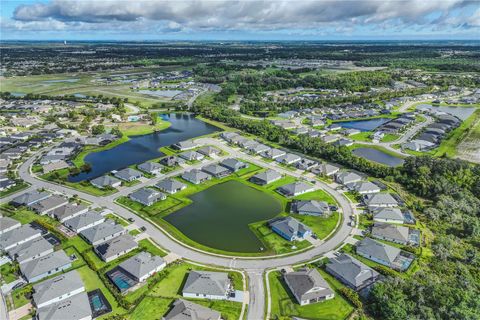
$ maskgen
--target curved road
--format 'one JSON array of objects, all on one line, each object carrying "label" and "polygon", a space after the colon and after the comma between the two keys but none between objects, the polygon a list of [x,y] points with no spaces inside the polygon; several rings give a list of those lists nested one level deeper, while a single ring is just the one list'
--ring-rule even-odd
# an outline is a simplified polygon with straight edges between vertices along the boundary
[{"label": "curved road", "polygon": [[[133,218],[139,227],[145,227],[147,234],[164,248],[186,259],[203,264],[215,265],[226,268],[241,269],[247,271],[249,286],[249,306],[247,318],[254,320],[264,319],[265,298],[264,294],[263,273],[268,268],[277,268],[312,260],[338,247],[352,233],[352,228],[348,223],[350,215],[354,214],[354,209],[348,199],[341,193],[325,183],[317,181],[314,187],[323,189],[331,194],[338,203],[342,211],[344,218],[337,231],[332,237],[309,250],[293,255],[274,257],[268,259],[264,258],[232,257],[212,254],[193,248],[181,243],[153,224],[114,202],[114,198],[131,193],[132,191],[145,186],[153,185],[165,177],[178,175],[183,169],[173,171],[166,175],[143,182],[131,187],[125,188],[113,195],[102,197],[95,196],[57,184],[41,180],[31,174],[30,167],[39,154],[36,154],[23,163],[19,169],[19,176],[25,181],[30,183],[34,189],[45,188],[71,196],[76,195],[99,206],[105,207],[126,219]],[[222,148],[229,153],[231,157],[239,157],[261,166],[274,169],[280,172],[304,179],[301,173],[293,172],[280,167],[273,163],[267,163],[256,158],[222,144]],[[200,138],[198,142],[219,145],[219,140],[208,138]],[[188,167],[191,168],[203,166],[209,162],[204,162]],[[220,159],[208,161],[215,162]]]}]

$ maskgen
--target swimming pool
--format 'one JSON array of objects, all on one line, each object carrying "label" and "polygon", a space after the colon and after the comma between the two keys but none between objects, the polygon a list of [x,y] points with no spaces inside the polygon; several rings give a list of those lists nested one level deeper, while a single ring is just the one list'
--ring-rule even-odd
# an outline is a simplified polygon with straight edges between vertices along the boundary
[{"label": "swimming pool", "polygon": [[138,282],[131,278],[131,277],[118,267],[117,267],[107,272],[107,276],[110,280],[120,291],[121,292],[123,292],[127,290],[138,283]]}]

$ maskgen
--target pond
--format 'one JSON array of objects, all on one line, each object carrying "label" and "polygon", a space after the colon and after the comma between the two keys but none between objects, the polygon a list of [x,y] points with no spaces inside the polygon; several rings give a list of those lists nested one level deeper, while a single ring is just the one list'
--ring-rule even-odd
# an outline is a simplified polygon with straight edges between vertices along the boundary
[{"label": "pond", "polygon": [[368,160],[372,161],[389,166],[393,167],[401,165],[404,163],[404,160],[400,158],[376,149],[364,147],[360,147],[353,150],[352,152],[356,155],[364,158]]},{"label": "pond", "polygon": [[391,118],[374,118],[376,119],[360,120],[347,121],[337,122],[337,124],[338,124],[344,128],[355,129],[362,131],[371,131],[375,129],[385,123],[392,120]]},{"label": "pond", "polygon": [[473,107],[467,107],[445,106],[434,106],[426,104],[422,104],[417,107],[417,109],[422,110],[429,109],[447,113],[457,117],[461,120],[463,121],[467,119],[475,110],[477,108]]},{"label": "pond", "polygon": [[270,195],[235,180],[231,180],[209,188],[192,196],[193,203],[165,217],[165,220],[174,226],[189,238],[201,244],[213,248],[233,252],[256,253],[262,251],[263,244],[251,230],[248,225],[252,223],[273,218],[282,211],[280,202]]},{"label": "pond", "polygon": [[69,78],[67,79],[61,79],[45,80],[41,82],[43,83],[74,83],[79,81],[81,79],[75,78]]},{"label": "pond", "polygon": [[184,91],[178,90],[139,90],[138,93],[154,96],[168,98],[172,98],[177,95],[183,92]]},{"label": "pond", "polygon": [[84,161],[90,164],[93,169],[89,172],[84,172],[77,175],[68,177],[70,182],[77,182],[95,178],[111,171],[120,169],[165,155],[157,149],[173,144],[177,142],[219,131],[220,129],[195,118],[195,116],[190,114],[169,114],[167,115],[161,115],[162,119],[171,122],[171,126],[165,130],[145,135],[130,137],[130,140],[110,149],[91,153],[86,156]]}]

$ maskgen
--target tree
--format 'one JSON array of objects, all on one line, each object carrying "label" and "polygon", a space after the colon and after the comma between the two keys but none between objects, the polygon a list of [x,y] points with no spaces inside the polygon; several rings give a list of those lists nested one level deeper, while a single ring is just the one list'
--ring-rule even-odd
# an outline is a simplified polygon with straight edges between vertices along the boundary
[{"label": "tree", "polygon": [[98,125],[94,125],[92,128],[92,134],[97,135],[105,133],[105,126],[100,124]]}]

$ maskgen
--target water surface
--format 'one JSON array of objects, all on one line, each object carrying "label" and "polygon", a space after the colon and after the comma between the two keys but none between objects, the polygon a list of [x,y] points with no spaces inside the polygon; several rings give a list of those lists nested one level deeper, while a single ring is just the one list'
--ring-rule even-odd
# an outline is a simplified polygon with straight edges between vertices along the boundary
[{"label": "water surface", "polygon": [[362,131],[371,131],[375,129],[385,123],[392,120],[391,118],[376,118],[374,119],[365,120],[361,120],[345,121],[335,123],[338,124],[344,128],[355,129]]},{"label": "water surface", "polygon": [[138,93],[159,97],[172,98],[177,95],[183,92],[184,91],[178,90],[139,90]]},{"label": "water surface", "polygon": [[473,107],[467,107],[445,106],[434,106],[426,104],[417,107],[417,109],[421,110],[428,109],[436,110],[438,111],[447,113],[457,117],[461,120],[463,121],[467,119],[475,110],[477,108]]},{"label": "water surface", "polygon": [[389,166],[393,167],[401,165],[404,163],[404,160],[398,157],[391,155],[379,150],[371,148],[365,147],[361,147],[353,150],[352,152],[356,155],[364,158],[368,160],[372,161]]},{"label": "water surface", "polygon": [[234,252],[245,252],[250,253],[261,252],[262,243],[247,225],[252,223],[273,218],[281,212],[281,203],[272,196],[235,180],[231,180],[214,186],[191,196],[193,203],[163,218],[178,229],[189,238],[201,244],[217,249]]},{"label": "water surface", "polygon": [[74,83],[79,81],[81,79],[75,78],[69,78],[67,79],[61,79],[45,80],[41,82],[43,83]]},{"label": "water surface", "polygon": [[164,120],[171,122],[171,126],[167,129],[154,133],[138,136],[133,136],[126,142],[107,150],[91,153],[86,156],[84,161],[92,166],[92,171],[69,177],[69,181],[73,182],[77,182],[98,177],[110,171],[124,168],[134,164],[138,164],[165,155],[157,149],[173,144],[177,142],[219,131],[220,129],[195,118],[195,116],[190,114],[171,114],[169,115],[161,115]]}]

